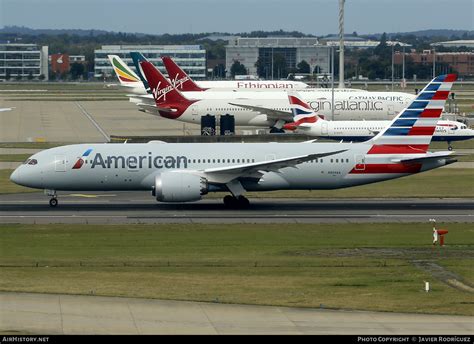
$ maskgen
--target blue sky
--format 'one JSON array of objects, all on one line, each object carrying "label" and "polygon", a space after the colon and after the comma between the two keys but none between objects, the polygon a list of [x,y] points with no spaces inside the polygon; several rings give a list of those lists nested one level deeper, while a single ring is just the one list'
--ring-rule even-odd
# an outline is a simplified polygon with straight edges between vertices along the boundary
[{"label": "blue sky", "polygon": [[[13,25],[47,29],[99,29],[111,31],[138,32],[155,34],[172,33],[230,32],[235,33],[256,30],[294,30],[317,35],[324,35],[338,32],[338,0],[167,0],[0,0],[0,27]],[[346,0],[345,13],[345,32],[350,33],[356,31],[360,34],[387,32],[405,32],[426,29],[461,29],[474,30],[474,0]]]}]

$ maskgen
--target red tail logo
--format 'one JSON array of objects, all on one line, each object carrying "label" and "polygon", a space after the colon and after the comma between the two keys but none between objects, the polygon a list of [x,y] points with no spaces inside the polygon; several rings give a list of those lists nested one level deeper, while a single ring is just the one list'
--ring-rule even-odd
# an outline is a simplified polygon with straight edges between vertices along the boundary
[{"label": "red tail logo", "polygon": [[182,91],[203,91],[208,90],[200,87],[168,56],[162,56],[163,63],[168,72],[169,76],[172,81],[174,87]]},{"label": "red tail logo", "polygon": [[188,107],[197,100],[190,100],[186,98],[170,84],[168,80],[148,61],[142,61],[140,64],[150,87],[157,106],[159,108],[165,108],[172,111],[159,111],[161,116],[168,118],[175,119],[181,116]]}]

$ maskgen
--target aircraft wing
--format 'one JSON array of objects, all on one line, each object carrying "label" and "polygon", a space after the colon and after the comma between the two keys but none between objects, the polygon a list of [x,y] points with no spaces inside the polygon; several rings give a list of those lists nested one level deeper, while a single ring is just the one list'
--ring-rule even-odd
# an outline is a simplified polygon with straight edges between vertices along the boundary
[{"label": "aircraft wing", "polygon": [[140,103],[136,103],[136,104],[139,108],[140,111],[144,111],[145,112],[154,114],[159,115],[159,111],[168,112],[175,112],[176,110],[171,108],[163,107],[159,107],[155,104]]},{"label": "aircraft wing", "polygon": [[263,174],[263,172],[278,172],[281,168],[292,167],[297,168],[296,165],[319,158],[337,154],[344,152],[345,150],[339,150],[330,152],[303,155],[286,158],[257,162],[225,167],[211,168],[200,171],[205,178],[211,183],[221,184],[225,184],[235,179],[246,177],[260,178]]},{"label": "aircraft wing", "polygon": [[293,113],[289,112],[262,107],[256,106],[247,105],[243,104],[229,103],[229,104],[262,113],[262,114],[267,115],[268,118],[275,120],[283,120],[289,122],[293,121]]},{"label": "aircraft wing", "polygon": [[421,163],[426,162],[430,160],[435,160],[447,158],[453,158],[461,155],[457,154],[453,154],[453,152],[449,151],[441,151],[439,152],[429,153],[424,156],[406,159],[392,159],[392,162],[407,163]]}]

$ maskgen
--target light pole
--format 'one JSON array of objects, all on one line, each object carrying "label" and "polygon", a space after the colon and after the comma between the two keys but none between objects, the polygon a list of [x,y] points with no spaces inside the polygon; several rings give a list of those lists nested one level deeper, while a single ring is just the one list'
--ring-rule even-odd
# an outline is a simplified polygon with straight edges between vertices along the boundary
[{"label": "light pole", "polygon": [[391,42],[392,48],[392,67],[391,74],[392,72],[391,78],[392,82],[391,87],[393,93],[394,87],[394,46],[393,42]]},{"label": "light pole", "polygon": [[403,88],[407,87],[405,85],[405,47],[403,44],[402,51],[402,80]]},{"label": "light pole", "polygon": [[332,92],[331,111],[331,118],[333,122],[334,120],[334,48],[335,47],[331,46],[331,86]]},{"label": "light pole", "polygon": [[272,62],[271,67],[272,71],[271,76],[272,74],[272,80],[274,80],[274,49],[272,46]]},{"label": "light pole", "polygon": [[434,46],[433,48],[433,66],[432,77],[434,80],[435,76],[436,60],[436,54]]},{"label": "light pole", "polygon": [[344,6],[345,0],[339,0],[339,88],[343,88],[345,87],[344,82]]}]

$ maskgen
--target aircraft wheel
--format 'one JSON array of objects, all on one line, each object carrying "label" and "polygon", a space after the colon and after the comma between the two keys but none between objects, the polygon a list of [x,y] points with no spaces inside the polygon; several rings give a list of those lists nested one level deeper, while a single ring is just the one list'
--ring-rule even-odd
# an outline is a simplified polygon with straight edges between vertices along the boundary
[{"label": "aircraft wheel", "polygon": [[448,145],[448,150],[451,151],[453,150],[453,147],[450,145]]},{"label": "aircraft wheel", "polygon": [[52,207],[56,207],[58,205],[58,201],[57,198],[51,198],[49,201],[49,205]]},{"label": "aircraft wheel", "polygon": [[241,195],[237,197],[237,199],[239,207],[242,208],[247,208],[251,205],[250,204],[249,200],[245,197]]},{"label": "aircraft wheel", "polygon": [[235,205],[236,201],[236,200],[233,196],[229,195],[226,195],[223,199],[224,205],[229,208],[233,207]]}]

